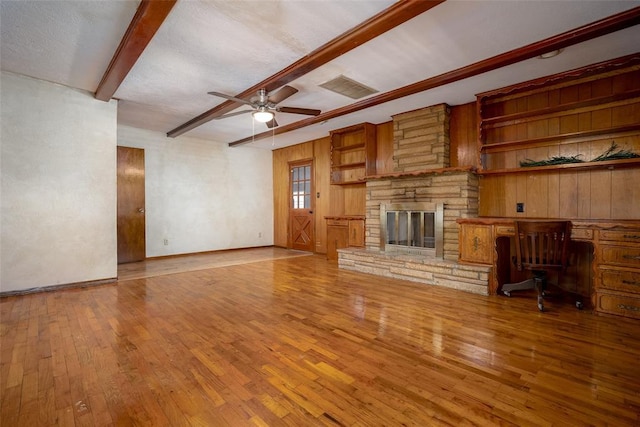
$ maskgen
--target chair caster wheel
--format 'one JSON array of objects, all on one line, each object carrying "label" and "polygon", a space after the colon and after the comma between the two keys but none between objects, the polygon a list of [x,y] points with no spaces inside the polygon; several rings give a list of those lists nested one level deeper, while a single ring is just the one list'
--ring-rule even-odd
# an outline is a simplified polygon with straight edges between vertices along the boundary
[{"label": "chair caster wheel", "polygon": [[575,305],[578,310],[582,310],[584,307],[583,303],[580,301],[576,301]]}]

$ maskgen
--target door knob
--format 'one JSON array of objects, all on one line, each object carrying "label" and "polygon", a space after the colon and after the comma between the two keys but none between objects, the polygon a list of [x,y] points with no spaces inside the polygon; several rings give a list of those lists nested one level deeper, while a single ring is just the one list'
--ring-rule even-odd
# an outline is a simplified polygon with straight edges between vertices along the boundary
[{"label": "door knob", "polygon": [[145,209],[143,208],[138,208],[138,212],[140,213],[144,213],[145,211]]}]

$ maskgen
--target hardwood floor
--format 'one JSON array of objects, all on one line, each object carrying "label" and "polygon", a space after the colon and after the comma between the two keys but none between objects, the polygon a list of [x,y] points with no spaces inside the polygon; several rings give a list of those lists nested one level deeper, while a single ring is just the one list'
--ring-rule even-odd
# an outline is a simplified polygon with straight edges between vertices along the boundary
[{"label": "hardwood floor", "polygon": [[107,426],[111,425],[174,426],[312,426],[565,425],[640,426],[640,322],[629,319],[602,317],[551,301],[546,304],[549,312],[539,313],[531,299],[482,296],[340,270],[319,255],[268,260],[119,282],[119,284],[1,298],[1,426]]},{"label": "hardwood floor", "polygon": [[131,279],[146,278],[176,273],[200,270],[260,261],[312,255],[308,252],[286,249],[272,246],[243,249],[216,251],[193,254],[153,258],[142,261],[118,265],[118,280],[122,281]]}]

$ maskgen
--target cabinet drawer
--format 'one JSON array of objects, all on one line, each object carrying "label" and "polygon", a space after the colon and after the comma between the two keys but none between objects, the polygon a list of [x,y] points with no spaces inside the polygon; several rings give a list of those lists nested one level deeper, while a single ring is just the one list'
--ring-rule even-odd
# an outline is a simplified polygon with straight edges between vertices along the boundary
[{"label": "cabinet drawer", "polygon": [[596,295],[596,309],[601,312],[640,319],[640,299],[632,296],[612,294],[602,293],[598,292]]},{"label": "cabinet drawer", "polygon": [[600,271],[601,277],[601,287],[608,289],[629,292],[634,293],[638,293],[640,298],[640,271],[632,271],[610,270],[604,269]]},{"label": "cabinet drawer", "polygon": [[640,247],[609,246],[604,246],[602,249],[602,257],[601,264],[615,264],[633,267],[640,267]]},{"label": "cabinet drawer", "polygon": [[327,219],[327,226],[333,226],[344,227],[348,227],[349,224],[349,220],[345,219],[344,220],[332,219]]},{"label": "cabinet drawer", "polygon": [[515,227],[513,226],[496,226],[495,228],[495,232],[497,236],[514,236],[515,234]]},{"label": "cabinet drawer", "polygon": [[593,230],[589,229],[580,228],[578,229],[572,229],[571,233],[571,237],[572,239],[593,240]]},{"label": "cabinet drawer", "polygon": [[599,235],[600,240],[605,240],[623,242],[637,243],[640,244],[640,230],[633,230],[629,231],[619,230],[600,230]]}]

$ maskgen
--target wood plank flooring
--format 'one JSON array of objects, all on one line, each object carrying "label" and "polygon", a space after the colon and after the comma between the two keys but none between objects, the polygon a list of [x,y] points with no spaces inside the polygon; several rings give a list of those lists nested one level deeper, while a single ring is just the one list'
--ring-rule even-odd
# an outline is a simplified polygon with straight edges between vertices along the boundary
[{"label": "wood plank flooring", "polygon": [[118,268],[118,281],[133,279],[153,277],[163,275],[214,268],[260,261],[311,255],[312,253],[286,249],[272,246],[264,247],[206,252],[202,253],[164,257],[152,258],[139,262],[120,264]]},{"label": "wood plank flooring", "polygon": [[547,426],[553,425],[640,426],[640,321],[599,316],[550,300],[547,313],[538,312],[531,298],[470,295],[463,292],[340,270],[319,255],[269,260],[119,282],[112,285],[1,298],[1,426],[398,426],[482,425]]}]

